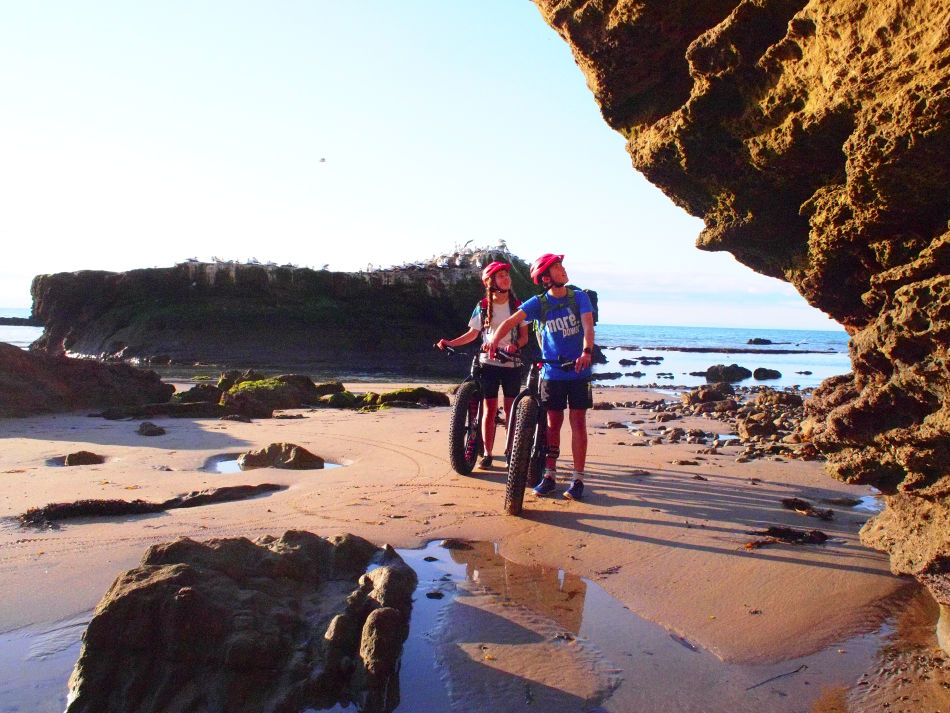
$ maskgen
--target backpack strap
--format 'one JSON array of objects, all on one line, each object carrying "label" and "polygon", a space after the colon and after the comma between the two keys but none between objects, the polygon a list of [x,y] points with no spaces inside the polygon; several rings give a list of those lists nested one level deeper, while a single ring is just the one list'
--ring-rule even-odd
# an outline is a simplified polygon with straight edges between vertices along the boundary
[{"label": "backpack strap", "polygon": [[[547,291],[539,295],[539,301],[541,308],[541,315],[538,321],[538,328],[534,331],[539,345],[541,347],[543,339],[542,333],[545,328],[547,315],[552,308],[550,304]],[[571,313],[579,319],[580,315],[576,297],[574,292],[571,288],[567,288],[566,294],[567,306]]]},{"label": "backpack strap", "polygon": [[[543,327],[547,320],[546,319],[548,313],[552,307],[550,305],[547,291],[538,297],[541,307],[541,316],[540,321]],[[572,289],[567,288],[566,292],[567,306],[573,314],[579,318],[579,310],[575,294]]]}]

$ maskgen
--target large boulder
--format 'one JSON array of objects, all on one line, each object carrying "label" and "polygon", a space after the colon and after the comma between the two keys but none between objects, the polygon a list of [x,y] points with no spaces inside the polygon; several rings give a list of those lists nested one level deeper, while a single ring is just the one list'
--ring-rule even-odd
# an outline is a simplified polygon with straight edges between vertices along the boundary
[{"label": "large boulder", "polygon": [[754,0],[623,0],[606,4],[589,0],[535,0],[542,16],[569,44],[607,123],[625,137],[633,166],[686,211],[705,220],[697,245],[702,250],[727,251],[755,271],[792,283],[808,302],[842,323],[851,335],[852,376],[826,383],[809,402],[810,430],[834,478],[873,485],[888,494],[888,511],[866,530],[866,543],[890,552],[893,571],[919,575],[944,606],[950,606],[950,414],[948,352],[950,341],[950,91],[948,87],[950,0]]},{"label": "large boulder", "polygon": [[306,532],[288,531],[281,537],[218,539],[200,543],[186,538],[149,548],[138,567],[119,576],[97,607],[85,633],[79,659],[70,678],[68,713],[223,711],[230,713],[270,713],[329,708],[355,701],[367,713],[393,710],[398,703],[398,660],[407,634],[416,575],[391,548],[381,549],[351,534],[327,540]]},{"label": "large boulder", "polygon": [[0,417],[72,410],[83,408],[103,408],[113,406],[139,406],[150,403],[167,402],[174,392],[174,386],[162,382],[155,372],[140,369],[126,364],[105,364],[92,360],[54,357],[38,352],[26,351],[5,343],[0,343]]}]

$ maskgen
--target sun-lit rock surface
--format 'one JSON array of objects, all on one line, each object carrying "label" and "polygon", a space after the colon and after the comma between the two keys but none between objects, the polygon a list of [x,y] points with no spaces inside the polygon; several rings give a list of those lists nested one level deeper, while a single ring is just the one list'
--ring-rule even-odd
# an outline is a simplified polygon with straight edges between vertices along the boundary
[{"label": "sun-lit rock surface", "polygon": [[231,713],[273,713],[355,705],[361,712],[381,713],[395,709],[399,701],[398,662],[407,633],[417,576],[391,547],[380,548],[352,534],[326,539],[307,532],[289,530],[281,537],[215,539],[200,543],[186,538],[150,547],[139,566],[120,575],[100,602],[83,637],[83,648],[69,683],[69,713],[120,711],[227,711]]},{"label": "sun-lit rock surface", "polygon": [[706,222],[697,244],[703,250],[727,251],[756,271],[791,282],[808,301],[841,322],[852,335],[853,376],[826,382],[809,404],[811,438],[829,456],[828,471],[841,480],[875,485],[888,494],[888,510],[865,527],[864,542],[890,552],[893,570],[918,576],[944,606],[950,603],[950,420],[947,357],[950,322],[950,0],[748,0],[535,0],[545,20],[569,43],[608,124],[626,137],[633,165],[680,206]]}]

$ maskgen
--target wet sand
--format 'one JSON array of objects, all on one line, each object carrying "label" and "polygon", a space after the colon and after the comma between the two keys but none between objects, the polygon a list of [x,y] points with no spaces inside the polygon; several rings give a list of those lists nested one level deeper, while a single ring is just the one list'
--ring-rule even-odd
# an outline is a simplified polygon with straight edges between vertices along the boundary
[{"label": "wet sand", "polygon": [[[861,547],[856,533],[869,513],[836,506],[832,521],[819,521],[782,508],[780,499],[796,496],[817,504],[827,499],[868,495],[867,490],[838,483],[825,475],[820,463],[782,460],[735,461],[739,447],[721,448],[721,455],[697,455],[700,446],[682,443],[643,447],[628,445],[639,440],[622,430],[603,428],[606,421],[640,420],[649,434],[657,428],[644,409],[589,412],[588,496],[578,503],[556,496],[540,499],[527,495],[522,518],[502,515],[505,470],[499,465],[463,478],[452,471],[447,458],[448,408],[396,409],[369,414],[332,410],[300,410],[301,419],[273,419],[246,423],[211,420],[151,419],[168,430],[165,436],[138,436],[138,421],[107,421],[81,413],[0,421],[4,447],[0,452],[0,515],[8,518],[44,504],[89,498],[161,501],[196,489],[268,482],[289,486],[286,490],[250,500],[122,518],[68,520],[55,529],[25,529],[7,518],[0,525],[0,632],[65,620],[92,609],[118,573],[137,564],[148,545],[185,536],[197,539],[282,533],[288,529],[305,529],[326,536],[350,531],[373,541],[410,549],[450,537],[497,544],[500,554],[515,564],[559,570],[594,583],[623,607],[670,633],[686,651],[701,650],[728,664],[767,667],[826,650],[830,646],[877,630],[907,586],[889,573],[885,556]],[[200,470],[211,457],[264,447],[273,442],[294,442],[343,467],[319,471],[257,470],[223,475]],[[681,682],[702,669],[682,669],[690,660],[652,676],[648,692],[612,681],[622,673],[604,673],[608,690],[626,690],[625,702],[655,702],[657,694],[672,695],[685,710],[700,700],[707,710],[727,710]],[[516,674],[522,679],[543,678],[549,687],[572,687],[574,701],[600,702],[608,710],[626,710],[580,663],[576,675],[554,678],[530,666]],[[747,533],[774,525],[821,530],[831,537],[824,545],[772,545],[753,550],[744,546],[756,537]],[[91,450],[108,458],[101,466],[53,467],[46,462],[77,450]],[[623,402],[658,396],[633,389],[595,388],[595,400]],[[727,433],[728,427],[703,418],[685,418],[665,425]],[[569,470],[570,438],[565,424],[560,470]],[[389,390],[394,384],[353,384],[353,390]],[[476,662],[479,652],[460,645],[450,650]],[[491,620],[502,620],[507,607],[490,605]],[[769,710],[801,710],[801,698]],[[485,618],[472,608],[458,622]],[[510,658],[521,660],[525,650],[511,649]],[[695,466],[672,464],[676,461],[695,460]],[[595,668],[604,662],[594,656],[589,665]]]}]

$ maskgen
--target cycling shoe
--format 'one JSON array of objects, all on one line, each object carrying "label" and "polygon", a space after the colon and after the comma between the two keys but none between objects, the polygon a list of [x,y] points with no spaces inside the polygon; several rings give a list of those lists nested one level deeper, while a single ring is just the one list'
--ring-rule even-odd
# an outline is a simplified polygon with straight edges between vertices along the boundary
[{"label": "cycling shoe", "polygon": [[582,481],[578,480],[574,480],[571,485],[563,494],[564,497],[571,500],[578,500],[583,497],[584,485]]},{"label": "cycling shoe", "polygon": [[556,489],[556,484],[553,478],[544,477],[538,485],[532,489],[536,495],[545,495],[550,493]]}]

